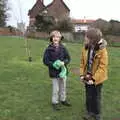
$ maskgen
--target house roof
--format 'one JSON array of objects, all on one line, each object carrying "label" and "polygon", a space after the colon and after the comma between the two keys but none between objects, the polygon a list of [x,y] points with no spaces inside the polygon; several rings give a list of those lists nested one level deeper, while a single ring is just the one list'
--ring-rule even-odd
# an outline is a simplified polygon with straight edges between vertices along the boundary
[{"label": "house roof", "polygon": [[[31,9],[31,11],[30,9],[28,13],[29,17],[33,12],[34,16],[37,14],[38,14],[38,12],[42,10],[44,8],[45,8],[44,4],[40,1],[42,0],[37,0],[37,1]],[[32,16],[33,16],[33,15],[32,14]]]},{"label": "house roof", "polygon": [[63,0],[60,1],[64,4],[63,5],[68,9],[69,12],[70,10],[66,4],[65,4]]},{"label": "house roof", "polygon": [[87,24],[95,22],[97,20],[89,19],[72,19],[72,23],[75,24],[82,24],[89,23]]},{"label": "house roof", "polygon": [[[55,1],[59,1],[57,0],[53,0],[49,5],[45,6],[41,1],[42,0],[37,0],[37,1],[34,6],[33,6],[31,10],[30,9],[28,13],[29,17],[30,15],[34,13],[34,17],[38,12],[39,12],[53,5]],[[68,11],[70,11],[70,10],[64,2],[63,0],[60,0]],[[33,12],[33,13],[32,13],[32,12]],[[32,15],[32,16],[33,16],[33,15]]]},{"label": "house roof", "polygon": [[[70,10],[66,4],[65,4],[63,0],[60,0],[68,11],[70,11]],[[52,3],[51,3],[45,7],[47,8],[53,5],[55,1],[59,1],[57,0],[53,0]]]}]

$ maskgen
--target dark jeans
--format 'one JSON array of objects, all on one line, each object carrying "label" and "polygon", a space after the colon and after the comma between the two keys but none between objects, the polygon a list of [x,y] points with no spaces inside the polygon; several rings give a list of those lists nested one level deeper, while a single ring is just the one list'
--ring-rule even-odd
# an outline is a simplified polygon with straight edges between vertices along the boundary
[{"label": "dark jeans", "polygon": [[86,106],[87,112],[93,113],[96,114],[100,114],[101,104],[100,106],[101,102],[101,89],[103,85],[104,84],[95,85],[97,86],[93,85],[86,85],[88,84],[85,85],[86,91]]}]

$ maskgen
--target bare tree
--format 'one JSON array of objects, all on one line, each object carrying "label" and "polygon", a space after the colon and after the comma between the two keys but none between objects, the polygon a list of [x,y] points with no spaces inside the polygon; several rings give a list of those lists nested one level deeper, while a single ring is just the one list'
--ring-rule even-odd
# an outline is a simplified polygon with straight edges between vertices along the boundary
[{"label": "bare tree", "polygon": [[6,25],[6,21],[8,17],[7,15],[8,5],[7,7],[8,0],[0,0],[0,27],[4,27]]}]

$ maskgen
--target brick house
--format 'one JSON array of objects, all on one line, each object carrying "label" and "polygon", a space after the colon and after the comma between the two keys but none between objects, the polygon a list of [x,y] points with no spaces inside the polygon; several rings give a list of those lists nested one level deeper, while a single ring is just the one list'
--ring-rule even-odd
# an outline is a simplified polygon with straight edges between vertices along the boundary
[{"label": "brick house", "polygon": [[61,19],[65,19],[63,18],[69,17],[70,11],[70,10],[64,2],[63,0],[53,0],[49,5],[45,6],[44,4],[44,0],[37,0],[35,4],[32,8],[33,9],[29,10],[28,15],[30,19],[28,20],[30,20],[29,25],[33,25],[35,21],[35,18],[36,16],[41,14],[42,16],[43,14],[47,16],[51,16],[56,20],[54,21],[59,21]]}]

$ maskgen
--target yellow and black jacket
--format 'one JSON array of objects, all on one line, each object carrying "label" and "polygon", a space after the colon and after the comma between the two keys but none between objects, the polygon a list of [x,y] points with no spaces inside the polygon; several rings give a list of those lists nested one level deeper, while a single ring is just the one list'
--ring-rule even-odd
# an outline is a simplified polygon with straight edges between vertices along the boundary
[{"label": "yellow and black jacket", "polygon": [[[104,82],[106,79],[107,81],[108,76],[107,72],[108,74],[107,66],[108,68],[108,56],[106,46],[107,44],[105,40],[101,39],[102,44],[101,44],[99,48],[96,52],[95,56],[94,57],[92,69],[92,75],[93,75],[92,77],[95,81],[95,85],[97,85]],[[86,75],[86,71],[87,59],[88,50],[84,48],[83,48],[81,57],[80,68],[80,75]]]}]

